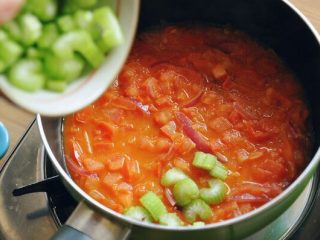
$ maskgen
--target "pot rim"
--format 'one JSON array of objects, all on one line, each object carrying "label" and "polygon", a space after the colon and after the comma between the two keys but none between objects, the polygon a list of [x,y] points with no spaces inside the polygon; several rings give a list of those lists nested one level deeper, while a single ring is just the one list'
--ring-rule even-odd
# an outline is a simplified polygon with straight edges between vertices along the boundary
[{"label": "pot rim", "polygon": [[[108,208],[97,201],[90,196],[77,185],[66,171],[61,166],[51,150],[44,131],[42,122],[42,118],[38,113],[37,120],[40,134],[46,150],[52,162],[56,169],[63,178],[65,183],[67,184],[88,203],[103,213],[104,215],[114,217],[125,223],[145,228],[167,231],[174,231],[178,232],[183,231],[193,231],[215,229],[232,225],[253,218],[258,215],[262,214],[271,208],[276,206],[281,202],[298,187],[299,184],[308,178],[310,172],[312,172],[318,165],[320,161],[320,148],[318,148],[312,159],[307,166],[293,183],[292,183],[282,192],[277,196],[262,206],[249,212],[234,218],[215,223],[208,224],[198,227],[191,226],[185,227],[177,227],[165,226],[153,223],[149,223],[141,222],[125,216],[113,210]],[[310,29],[320,46],[320,35],[308,19],[288,0],[280,0],[284,3],[296,13],[307,26]],[[61,118],[57,118],[58,121],[61,121]]]}]

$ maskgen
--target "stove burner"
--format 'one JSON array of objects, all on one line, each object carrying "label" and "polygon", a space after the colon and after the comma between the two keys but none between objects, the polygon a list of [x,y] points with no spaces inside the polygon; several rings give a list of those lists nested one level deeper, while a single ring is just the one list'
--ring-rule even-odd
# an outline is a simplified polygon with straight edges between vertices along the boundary
[{"label": "stove burner", "polygon": [[51,213],[56,224],[58,228],[59,227],[64,224],[73,211],[76,207],[78,203],[72,197],[63,184],[59,176],[52,165],[50,160],[47,154],[45,152],[44,157],[44,167],[45,179],[13,190],[12,194],[16,197],[31,193],[41,192],[45,192],[47,195]]},{"label": "stove burner", "polygon": [[[76,207],[78,203],[74,200],[61,181],[60,177],[59,176],[55,182],[56,186],[52,191],[47,192],[51,213],[58,227],[59,227],[64,224],[73,211]],[[57,173],[52,165],[50,160],[47,154],[45,154],[44,159],[45,176],[51,178],[49,177],[56,176],[57,178]]]}]

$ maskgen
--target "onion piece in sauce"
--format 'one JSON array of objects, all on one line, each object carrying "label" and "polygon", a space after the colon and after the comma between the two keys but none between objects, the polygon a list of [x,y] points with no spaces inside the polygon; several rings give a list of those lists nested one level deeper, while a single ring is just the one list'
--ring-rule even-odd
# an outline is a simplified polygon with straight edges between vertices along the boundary
[{"label": "onion piece in sauce", "polygon": [[177,118],[181,124],[183,128],[183,131],[186,135],[188,137],[196,144],[197,149],[206,153],[212,152],[211,149],[209,141],[201,134],[195,130],[194,130],[192,126],[192,122],[184,113],[180,112],[177,112],[175,113]]}]

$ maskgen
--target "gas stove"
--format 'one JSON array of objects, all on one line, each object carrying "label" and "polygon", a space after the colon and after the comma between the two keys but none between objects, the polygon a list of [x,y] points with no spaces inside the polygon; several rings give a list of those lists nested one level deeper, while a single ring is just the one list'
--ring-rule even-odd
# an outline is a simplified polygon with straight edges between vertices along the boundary
[{"label": "gas stove", "polygon": [[[78,203],[68,193],[54,169],[47,154],[46,153],[39,134],[36,121],[34,121],[28,129],[23,137],[11,154],[0,171],[0,239],[30,240],[49,239],[55,232],[68,218]],[[303,192],[287,211],[267,226],[247,238],[247,240],[260,239],[270,240],[279,239],[301,240],[306,239],[311,240],[316,239],[320,239],[320,202],[319,179],[319,171],[311,180]]]}]

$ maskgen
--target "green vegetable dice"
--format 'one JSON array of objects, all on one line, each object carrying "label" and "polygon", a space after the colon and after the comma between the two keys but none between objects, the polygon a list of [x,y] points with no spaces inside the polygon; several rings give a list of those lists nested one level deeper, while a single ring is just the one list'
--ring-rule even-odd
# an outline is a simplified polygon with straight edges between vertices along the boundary
[{"label": "green vegetable dice", "polygon": [[104,52],[108,51],[112,48],[116,46],[117,46],[123,42],[123,35],[120,27],[116,17],[110,7],[101,7],[93,12],[93,25],[94,29],[99,29],[99,35],[97,39],[96,40],[100,49]]},{"label": "green vegetable dice", "polygon": [[73,17],[69,15],[65,15],[65,16],[60,17],[57,21],[59,28],[62,32],[69,32],[73,30],[76,30],[77,28],[76,24]]},{"label": "green vegetable dice", "polygon": [[47,54],[44,61],[44,69],[45,71],[48,75],[50,79],[56,79],[56,80],[69,82],[79,77],[81,74],[84,68],[85,64],[84,60],[80,57],[76,55],[75,55],[71,58],[61,58],[56,56],[52,54]]},{"label": "green vegetable dice", "polygon": [[21,32],[20,40],[25,46],[29,46],[34,44],[41,37],[42,31],[42,25],[38,18],[31,14],[26,14],[22,15],[19,19],[19,23]]},{"label": "green vegetable dice", "polygon": [[43,26],[42,33],[38,40],[37,41],[37,45],[41,48],[45,48],[43,49],[50,48],[58,38],[60,33],[59,32],[57,25],[55,23],[51,23]]},{"label": "green vegetable dice", "polygon": [[53,46],[53,51],[58,57],[68,59],[73,58],[76,52],[80,53],[91,65],[93,67],[97,67],[101,65],[104,60],[104,56],[98,48],[92,39],[90,35],[86,31],[82,30],[72,31],[73,32],[66,33],[59,37]]},{"label": "green vegetable dice", "polygon": [[9,39],[0,41],[0,73],[4,72],[8,68],[15,62],[19,59],[23,52],[23,48],[20,45],[13,41]]},{"label": "green vegetable dice", "polygon": [[41,21],[49,21],[54,19],[57,14],[57,0],[27,0],[26,6],[25,7],[26,11],[27,11],[33,14],[38,17]]},{"label": "green vegetable dice", "polygon": [[42,65],[41,61],[37,60],[24,59],[19,61],[10,69],[8,77],[9,77],[9,81],[16,87],[29,92],[33,92],[39,90],[44,87],[45,83],[45,77],[42,71]]},{"label": "green vegetable dice", "polygon": [[14,20],[15,21],[10,21],[2,25],[3,30],[7,33],[10,37],[11,38],[16,41],[21,41],[22,34],[18,22]]}]

